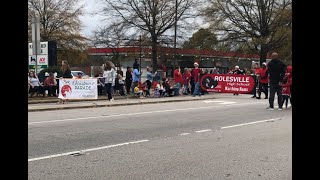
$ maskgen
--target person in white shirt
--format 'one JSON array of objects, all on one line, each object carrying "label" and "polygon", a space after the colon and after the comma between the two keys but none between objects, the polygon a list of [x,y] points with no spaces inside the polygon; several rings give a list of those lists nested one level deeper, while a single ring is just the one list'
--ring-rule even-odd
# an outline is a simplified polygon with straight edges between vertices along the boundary
[{"label": "person in white shirt", "polygon": [[43,87],[38,78],[33,71],[30,71],[29,74],[28,79],[28,83],[30,87],[29,94],[30,92],[30,97],[32,97],[35,93],[40,94],[45,95],[44,92]]},{"label": "person in white shirt", "polygon": [[111,89],[113,85],[114,87],[115,83],[116,72],[115,70],[110,63],[107,62],[104,68],[103,76],[105,79],[105,92],[107,93],[108,99],[108,100],[112,102],[113,101],[114,101],[113,97],[112,96]]}]

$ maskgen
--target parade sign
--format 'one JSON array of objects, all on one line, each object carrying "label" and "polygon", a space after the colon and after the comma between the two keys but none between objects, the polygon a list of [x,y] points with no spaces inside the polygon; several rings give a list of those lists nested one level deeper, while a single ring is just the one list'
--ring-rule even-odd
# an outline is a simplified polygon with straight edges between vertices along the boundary
[{"label": "parade sign", "polygon": [[93,78],[95,79],[59,79],[59,97],[57,98],[66,99],[97,99],[98,97],[97,84],[97,79]]},{"label": "parade sign", "polygon": [[237,93],[242,94],[249,93],[253,90],[255,83],[254,78],[250,76],[246,75],[230,74],[205,74],[201,79],[201,88],[206,91],[211,92],[232,93]]}]

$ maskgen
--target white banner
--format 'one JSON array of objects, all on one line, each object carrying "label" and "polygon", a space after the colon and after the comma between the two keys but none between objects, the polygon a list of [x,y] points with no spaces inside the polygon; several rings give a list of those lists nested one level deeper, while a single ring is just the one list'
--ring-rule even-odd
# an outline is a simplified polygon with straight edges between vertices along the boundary
[{"label": "white banner", "polygon": [[97,99],[98,97],[97,83],[97,79],[95,78],[91,79],[59,79],[59,97],[57,98],[64,99]]}]

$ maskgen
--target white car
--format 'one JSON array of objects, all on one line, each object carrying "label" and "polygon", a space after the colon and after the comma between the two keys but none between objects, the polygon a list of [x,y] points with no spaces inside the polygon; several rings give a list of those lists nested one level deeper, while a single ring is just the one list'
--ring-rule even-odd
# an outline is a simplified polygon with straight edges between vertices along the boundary
[{"label": "white car", "polygon": [[75,78],[78,76],[79,72],[80,73],[82,78],[91,78],[82,71],[71,71],[71,73],[74,79]]}]

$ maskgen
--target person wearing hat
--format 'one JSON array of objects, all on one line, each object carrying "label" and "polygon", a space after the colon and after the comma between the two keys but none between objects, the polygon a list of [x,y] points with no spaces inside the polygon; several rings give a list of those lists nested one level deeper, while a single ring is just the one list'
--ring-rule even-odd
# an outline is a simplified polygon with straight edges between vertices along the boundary
[{"label": "person wearing hat", "polygon": [[260,76],[259,77],[258,96],[255,98],[260,99],[261,99],[261,93],[262,91],[265,95],[265,99],[268,99],[268,70],[266,66],[266,64],[267,63],[263,62],[259,72]]},{"label": "person wearing hat", "polygon": [[[240,70],[239,66],[236,65],[234,70],[231,72],[234,74],[239,74],[243,75],[244,74],[243,71]],[[232,95],[239,95],[239,93],[235,93]]]},{"label": "person wearing hat", "polygon": [[193,97],[195,97],[197,95],[201,96],[200,89],[200,76],[202,71],[199,67],[199,66],[198,62],[195,62],[194,64],[194,68],[192,72],[193,80],[194,80],[195,88],[193,93]]},{"label": "person wearing hat", "polygon": [[233,69],[233,74],[243,74],[243,71],[240,70],[239,66],[236,65],[234,71]]}]

